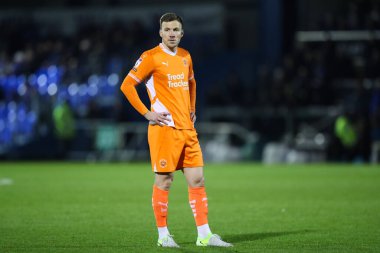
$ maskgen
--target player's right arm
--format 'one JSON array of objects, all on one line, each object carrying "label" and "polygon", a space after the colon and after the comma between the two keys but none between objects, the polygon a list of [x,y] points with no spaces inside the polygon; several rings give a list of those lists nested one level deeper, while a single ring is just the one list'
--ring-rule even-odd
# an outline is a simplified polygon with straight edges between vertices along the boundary
[{"label": "player's right arm", "polygon": [[167,125],[169,121],[167,117],[170,114],[166,112],[158,113],[149,111],[147,107],[143,104],[137,92],[136,87],[139,84],[151,74],[154,66],[150,55],[144,53],[137,61],[133,68],[125,78],[120,88],[123,93],[126,97],[132,106],[152,124]]}]

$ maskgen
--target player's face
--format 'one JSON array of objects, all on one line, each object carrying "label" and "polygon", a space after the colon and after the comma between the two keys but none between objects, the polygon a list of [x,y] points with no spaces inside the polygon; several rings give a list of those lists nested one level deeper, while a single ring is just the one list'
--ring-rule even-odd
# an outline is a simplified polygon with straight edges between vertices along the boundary
[{"label": "player's face", "polygon": [[175,20],[176,21],[164,22],[162,23],[160,31],[160,36],[162,39],[163,44],[169,48],[170,50],[175,51],[180,41],[183,36],[183,32],[181,23]]}]

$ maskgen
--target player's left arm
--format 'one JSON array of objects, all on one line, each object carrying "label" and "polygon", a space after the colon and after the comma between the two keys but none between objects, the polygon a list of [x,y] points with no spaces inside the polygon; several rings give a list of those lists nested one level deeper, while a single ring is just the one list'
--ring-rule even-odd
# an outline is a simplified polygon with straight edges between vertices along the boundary
[{"label": "player's left arm", "polygon": [[190,103],[190,116],[192,121],[195,122],[196,118],[196,82],[194,76],[193,66],[191,58],[190,57],[189,72],[189,85]]},{"label": "player's left arm", "polygon": [[196,119],[196,114],[195,116],[196,110],[195,108],[196,104],[196,82],[194,78],[193,78],[189,80],[189,84],[190,102],[190,113],[191,119],[194,123]]}]

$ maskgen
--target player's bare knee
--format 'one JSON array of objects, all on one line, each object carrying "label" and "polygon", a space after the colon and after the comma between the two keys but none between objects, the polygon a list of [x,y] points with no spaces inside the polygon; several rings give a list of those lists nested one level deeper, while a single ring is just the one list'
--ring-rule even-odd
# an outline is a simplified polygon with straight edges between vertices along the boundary
[{"label": "player's bare knee", "polygon": [[165,190],[169,190],[172,184],[173,180],[173,178],[170,178],[166,180],[165,181],[163,184],[163,186]]},{"label": "player's bare knee", "polygon": [[160,189],[167,191],[170,189],[172,182],[173,181],[166,180],[165,181],[155,182],[156,186]]},{"label": "player's bare knee", "polygon": [[157,174],[155,179],[155,183],[157,187],[163,190],[169,190],[172,184],[174,178],[172,174]]},{"label": "player's bare knee", "polygon": [[204,185],[204,178],[203,176],[201,177],[196,177],[192,179],[190,183],[190,187],[203,187]]}]

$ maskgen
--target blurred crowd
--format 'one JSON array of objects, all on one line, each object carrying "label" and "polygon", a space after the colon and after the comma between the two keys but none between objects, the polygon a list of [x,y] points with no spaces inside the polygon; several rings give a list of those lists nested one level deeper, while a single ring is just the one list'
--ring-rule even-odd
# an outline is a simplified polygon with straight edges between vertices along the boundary
[{"label": "blurred crowd", "polygon": [[[116,20],[108,24],[93,22],[80,22],[73,33],[66,34],[55,28],[53,24],[41,24],[27,18],[0,22],[0,29],[2,37],[7,39],[0,40],[0,152],[14,143],[23,144],[35,136],[51,134],[54,127],[54,109],[67,103],[76,119],[107,119],[117,121],[132,121],[142,119],[124,100],[119,90],[120,83],[138,57],[143,51],[156,45],[160,42],[157,32],[157,17],[153,17],[149,27],[137,20],[126,23]],[[226,71],[213,71],[220,68],[218,59],[223,58],[228,64],[229,58],[224,56],[226,49],[212,37],[192,36],[186,33],[182,46],[189,47],[196,64],[197,81],[206,80],[212,73],[217,72],[217,78],[199,85],[200,99],[199,106],[214,107],[260,108],[265,107],[294,109],[312,106],[342,106],[350,119],[359,126],[360,133],[370,132],[371,138],[380,138],[379,128],[380,50],[379,40],[357,41],[343,41],[295,42],[291,49],[285,52],[276,66],[266,64],[265,59],[255,59],[257,63],[249,73],[231,58],[232,65],[237,66]],[[350,1],[344,8],[321,15],[322,18],[309,25],[306,30],[373,30],[380,29],[379,1]],[[211,55],[220,55],[210,64]],[[143,100],[147,100],[145,92],[141,92]],[[363,137],[367,143],[370,137]]]},{"label": "blurred crowd", "polygon": [[0,26],[2,37],[8,39],[0,41],[0,148],[16,142],[22,143],[34,136],[39,129],[51,129],[53,108],[67,100],[77,118],[115,118],[119,112],[119,101],[114,98],[118,96],[120,81],[125,73],[127,66],[131,66],[133,59],[140,53],[135,51],[136,47],[144,48],[149,41],[145,39],[150,36],[147,28],[137,21],[126,24],[117,21],[107,26],[94,23],[82,24],[74,34],[67,36],[50,28],[32,21],[23,19],[17,22],[10,22],[4,21]]},{"label": "blurred crowd", "polygon": [[[160,41],[158,34],[158,17],[152,17],[151,26],[146,26],[138,20],[133,20],[129,22],[117,20],[107,24],[91,21],[78,23],[74,33],[66,34],[52,24],[39,24],[34,20],[26,18],[18,20],[3,20],[0,24],[1,36],[7,40],[0,40],[0,154],[3,149],[13,144],[22,144],[34,137],[53,133],[54,123],[52,117],[54,108],[67,102],[73,112],[75,119],[101,119],[115,121],[128,121],[143,120],[128,104],[119,89],[121,82],[142,52],[157,45]],[[210,38],[206,36],[194,39],[189,33],[184,40],[185,44],[191,45],[193,57],[201,59],[209,54],[214,52],[216,47],[209,43]],[[148,96],[141,85],[139,91],[143,101],[147,102]]]},{"label": "blurred crowd", "polygon": [[353,1],[347,1],[346,5],[337,9],[328,11],[322,14],[319,19],[316,20],[304,28],[308,30],[376,30],[380,29],[380,5],[379,1],[375,0],[355,0]]},{"label": "blurred crowd", "polygon": [[[380,63],[380,43],[378,39],[366,41],[333,41],[329,40],[316,42],[294,42],[293,46],[286,52],[280,62],[275,66],[268,66],[265,61],[250,73],[243,73],[255,75],[255,83],[248,83],[241,79],[242,74],[236,69],[216,81],[213,86],[219,89],[209,89],[206,102],[210,106],[237,105],[244,106],[257,105],[297,107],[311,105],[333,105],[339,103],[347,93],[362,96],[363,87],[366,79],[374,80],[380,77],[379,69]],[[305,30],[319,30],[323,31],[336,30],[380,30],[380,1],[348,1],[344,8],[325,13],[308,25]],[[355,79],[355,84],[338,82],[344,79]],[[349,86],[354,89],[348,90],[343,90]],[[367,84],[367,88],[375,84]],[[229,94],[228,98],[222,94]]]},{"label": "blurred crowd", "polygon": [[[379,100],[380,84],[380,42],[377,37],[370,40],[358,40],[336,41],[328,39],[323,41],[305,42],[295,41],[290,50],[285,52],[280,62],[276,66],[271,66],[265,63],[259,65],[253,72],[255,76],[253,83],[248,83],[241,79],[243,75],[236,70],[216,81],[213,87],[219,87],[207,91],[206,105],[215,107],[232,106],[240,108],[284,108],[291,111],[297,109],[319,106],[327,108],[333,106],[342,108],[342,114],[353,127],[355,131],[355,140],[351,146],[345,146],[338,136],[334,136],[334,124],[330,126],[329,132],[333,137],[331,141],[331,158],[338,160],[368,160],[372,143],[380,140],[380,104]],[[380,29],[380,3],[376,1],[352,1],[347,3],[347,7],[322,15],[322,20],[317,20],[305,30],[363,30],[370,31]],[[259,132],[269,131],[271,135],[276,129],[272,119],[272,123],[262,125],[262,122],[253,122]]]}]

